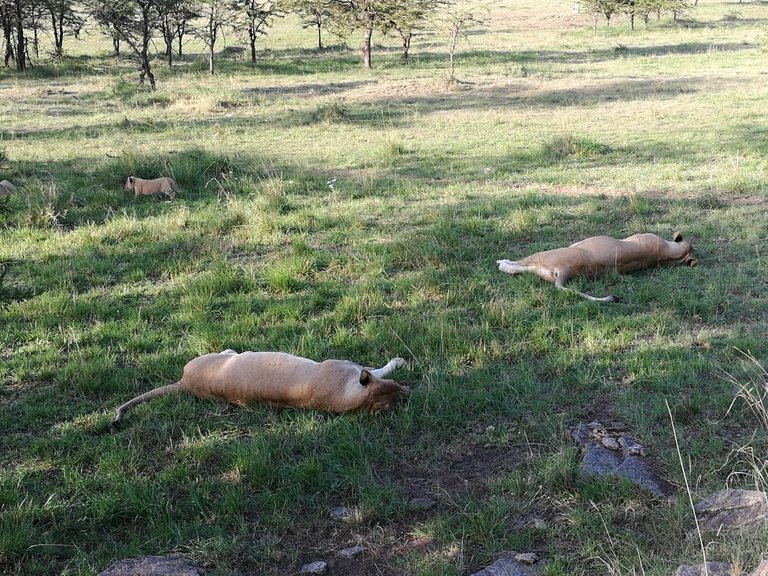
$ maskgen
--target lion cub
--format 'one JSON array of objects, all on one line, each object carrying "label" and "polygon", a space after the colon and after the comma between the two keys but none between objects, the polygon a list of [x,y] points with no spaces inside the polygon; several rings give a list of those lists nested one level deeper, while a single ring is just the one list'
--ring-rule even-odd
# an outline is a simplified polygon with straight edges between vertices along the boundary
[{"label": "lion cub", "polygon": [[175,181],[169,177],[164,177],[148,180],[143,179],[133,176],[129,176],[126,181],[125,186],[125,191],[134,191],[134,198],[142,195],[158,197],[161,195],[167,195],[171,200],[175,200],[176,191],[178,187]]}]

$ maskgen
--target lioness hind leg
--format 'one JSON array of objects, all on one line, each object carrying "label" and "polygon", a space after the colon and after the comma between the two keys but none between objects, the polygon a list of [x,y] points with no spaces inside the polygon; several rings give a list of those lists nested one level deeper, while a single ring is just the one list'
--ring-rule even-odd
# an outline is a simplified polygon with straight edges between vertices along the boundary
[{"label": "lioness hind leg", "polygon": [[407,363],[403,358],[398,357],[390,360],[386,365],[381,368],[369,370],[374,377],[378,378],[382,378],[386,376],[392,372],[396,369],[401,367],[405,367]]},{"label": "lioness hind leg", "polygon": [[498,269],[503,272],[510,274],[516,274],[521,273],[528,272],[532,271],[532,268],[514,261],[504,259],[497,261]]}]

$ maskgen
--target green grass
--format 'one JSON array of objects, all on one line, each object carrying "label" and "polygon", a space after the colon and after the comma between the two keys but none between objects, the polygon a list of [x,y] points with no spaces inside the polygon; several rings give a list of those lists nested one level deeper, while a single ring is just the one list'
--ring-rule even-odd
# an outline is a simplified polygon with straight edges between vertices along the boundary
[{"label": "green grass", "polygon": [[[411,66],[400,66],[396,39],[375,36],[374,71],[361,70],[356,52],[339,47],[316,53],[311,33],[284,19],[265,41],[256,66],[223,53],[214,79],[192,48],[171,70],[156,60],[157,93],[138,88],[131,62],[109,58],[107,42],[93,34],[70,44],[64,63],[40,63],[24,76],[0,68],[0,178],[14,181],[21,193],[0,203],[0,260],[17,259],[0,286],[0,572],[19,575],[96,574],[120,558],[180,552],[215,575],[287,573],[360,542],[368,549],[354,569],[383,574],[468,574],[510,551],[535,551],[546,561],[542,574],[671,574],[679,564],[702,561],[665,403],[671,407],[695,499],[729,485],[752,487],[763,474],[767,434],[759,415],[736,383],[762,388],[764,376],[740,350],[763,362],[768,354],[765,243],[766,167],[765,4],[702,0],[681,25],[664,18],[632,33],[621,21],[593,36],[589,19],[573,19],[568,2],[545,7],[528,0],[492,7],[484,27],[459,44],[456,86],[446,84],[447,54],[437,32],[415,38]],[[114,408],[136,394],[177,379],[189,358],[224,348],[285,351],[317,359],[340,357],[376,366],[399,354],[410,363],[394,377],[415,388],[411,399],[392,414],[337,416],[256,406],[243,409],[185,397],[160,398],[132,411],[121,431],[109,429]],[[584,292],[621,295],[620,305],[587,303],[533,277],[501,275],[494,263],[600,234],[622,237],[645,230],[667,236],[679,229],[692,242],[700,265],[693,269],[667,268],[572,282]],[[568,428],[595,419],[624,421],[677,492],[670,501],[657,500],[620,480],[582,479]],[[767,532],[709,535],[708,560],[736,560],[751,570],[768,544]],[[146,178],[172,174],[182,189],[174,203],[131,197],[122,187],[128,174]],[[354,512],[345,521],[330,520],[328,510],[341,504]],[[429,510],[413,510],[414,496],[437,501]],[[339,563],[333,573],[360,573]]]}]

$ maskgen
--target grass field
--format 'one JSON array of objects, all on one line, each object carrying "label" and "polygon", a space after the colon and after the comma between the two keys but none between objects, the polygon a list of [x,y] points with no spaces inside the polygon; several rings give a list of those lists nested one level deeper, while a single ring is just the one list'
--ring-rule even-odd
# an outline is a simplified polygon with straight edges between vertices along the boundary
[{"label": "grass field", "polygon": [[[666,405],[672,412],[694,501],[727,486],[758,488],[768,443],[759,419],[737,395],[737,382],[760,391],[766,379],[747,354],[763,363],[768,355],[768,238],[767,4],[704,0],[681,23],[665,18],[631,32],[622,20],[593,36],[590,19],[572,15],[570,2],[493,2],[484,22],[459,43],[455,85],[446,84],[447,56],[442,36],[432,32],[415,39],[410,66],[400,66],[396,39],[375,36],[374,70],[364,72],[353,49],[313,50],[314,36],[288,20],[278,21],[254,66],[227,50],[212,79],[194,48],[172,70],[154,61],[159,91],[140,90],[130,61],[115,62],[97,34],[65,46],[71,55],[61,64],[40,62],[25,76],[0,68],[0,176],[17,184],[20,193],[0,204],[0,259],[16,259],[0,287],[0,573],[18,575],[97,574],[119,558],[180,553],[213,575],[292,574],[306,561],[329,560],[332,574],[470,575],[508,551],[537,551],[544,575],[667,575],[702,558]],[[410,400],[391,414],[331,416],[302,410],[240,409],[187,397],[167,397],[134,409],[120,431],[109,428],[114,409],[132,396],[177,379],[189,358],[224,349],[285,351],[317,359],[336,357],[379,366],[398,354],[410,363],[392,376],[415,389]],[[534,277],[502,275],[494,262],[572,243],[587,236],[654,232],[667,238],[677,228],[693,243],[700,264],[573,282],[583,292],[621,295],[620,304],[587,303]],[[624,481],[581,477],[569,427],[594,420],[621,421],[644,446],[675,493],[671,499],[657,499]],[[707,557],[752,570],[768,547],[768,530],[705,536]],[[182,191],[173,203],[133,198],[121,189],[127,175],[176,177]],[[335,552],[359,543],[367,550],[354,561],[337,560]],[[336,505],[353,511],[345,521],[328,517]],[[422,496],[437,503],[426,511],[412,504]]]}]

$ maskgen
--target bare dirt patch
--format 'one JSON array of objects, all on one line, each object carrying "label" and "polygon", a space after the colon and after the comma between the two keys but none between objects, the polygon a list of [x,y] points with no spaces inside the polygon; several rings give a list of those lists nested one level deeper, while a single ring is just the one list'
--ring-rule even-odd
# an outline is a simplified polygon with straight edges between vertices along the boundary
[{"label": "bare dirt patch", "polygon": [[[375,468],[373,473],[400,488],[408,511],[392,522],[376,520],[369,523],[316,517],[301,525],[295,525],[281,538],[280,547],[284,550],[298,550],[298,561],[284,562],[270,570],[267,574],[283,574],[297,572],[304,564],[320,560],[328,562],[328,572],[335,575],[352,576],[372,575],[391,576],[404,574],[397,561],[417,550],[420,555],[451,555],[451,550],[442,550],[439,543],[419,530],[419,526],[455,507],[457,502],[472,496],[479,496],[488,492],[488,483],[527,460],[528,452],[525,447],[486,443],[481,435],[471,434],[469,440],[463,440],[447,447],[442,453],[428,460],[404,456],[392,466]],[[339,551],[361,544],[366,550],[355,558],[344,558]],[[434,505],[425,508],[409,504],[416,498],[434,501]]]}]

